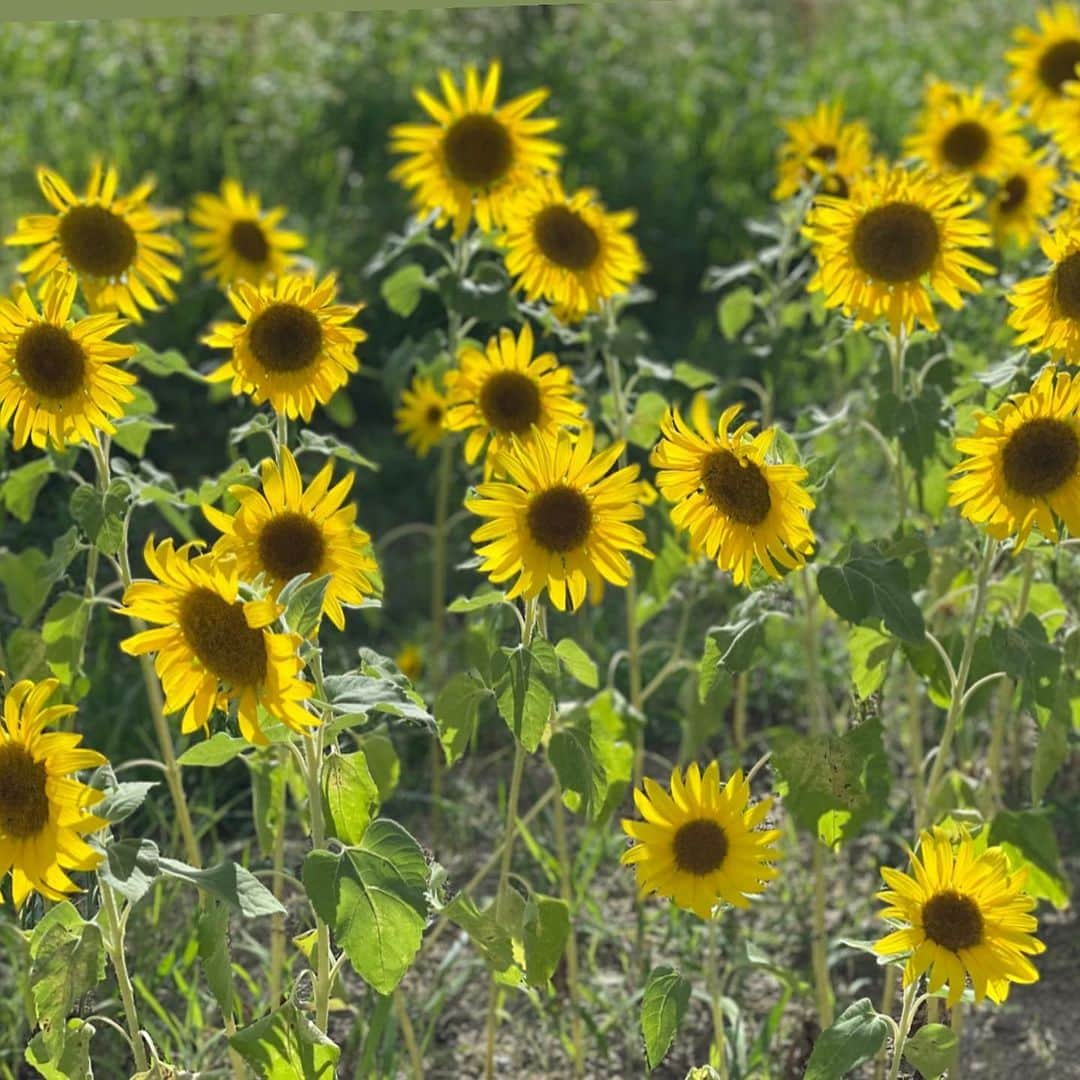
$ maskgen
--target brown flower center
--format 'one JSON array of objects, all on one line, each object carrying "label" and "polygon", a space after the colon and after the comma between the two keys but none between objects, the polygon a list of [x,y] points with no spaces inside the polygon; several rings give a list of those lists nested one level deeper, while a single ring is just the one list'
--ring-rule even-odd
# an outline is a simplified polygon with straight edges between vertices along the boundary
[{"label": "brown flower center", "polygon": [[1008,215],[1021,209],[1026,201],[1029,190],[1028,181],[1022,176],[1013,176],[1002,185],[1000,198],[998,204],[999,213]]},{"label": "brown flower center", "polygon": [[1039,60],[1038,69],[1039,78],[1045,86],[1056,94],[1061,94],[1064,82],[1077,79],[1076,68],[1080,60],[1080,39],[1066,39],[1055,44],[1046,50]]},{"label": "brown flower center", "polygon": [[268,573],[279,581],[288,581],[302,573],[316,574],[322,563],[326,548],[322,532],[318,525],[305,515],[295,512],[285,512],[272,517],[261,530],[258,540],[259,560]]},{"label": "brown flower center", "polygon": [[845,179],[840,174],[832,173],[825,177],[821,186],[821,193],[838,198],[846,199],[849,194],[849,187]]},{"label": "brown flower center", "polygon": [[323,347],[322,327],[318,319],[310,310],[293,303],[284,302],[273,304],[258,314],[251,323],[249,331],[250,350],[260,364],[269,371],[275,373],[287,373],[303,370],[315,362]]},{"label": "brown flower center", "polygon": [[942,142],[941,151],[945,159],[954,167],[960,169],[970,169],[977,165],[987,153],[991,145],[989,132],[983,125],[975,121],[963,121],[950,128]]},{"label": "brown flower center", "polygon": [[59,223],[58,238],[62,252],[74,269],[80,273],[102,278],[116,278],[128,271],[136,255],[137,241],[133,229],[122,217],[100,206],[77,205],[65,212]]},{"label": "brown flower center", "polygon": [[442,147],[447,169],[454,178],[473,188],[484,188],[503,178],[513,163],[513,145],[507,128],[492,116],[485,114],[469,114],[454,122],[448,129],[443,139]]},{"label": "brown flower center", "polygon": [[1073,426],[1065,421],[1053,418],[1038,418],[1026,422],[1014,431],[1004,447],[1002,465],[1005,482],[1011,491],[1027,497],[1051,494],[1076,475],[1080,457],[1080,441]]},{"label": "brown flower center", "polygon": [[30,327],[21,334],[16,345],[14,359],[16,369],[28,388],[43,398],[66,399],[78,393],[84,386],[86,369],[85,356],[82,347],[63,329],[44,322]]},{"label": "brown flower center", "polygon": [[592,523],[592,511],[589,501],[583,493],[566,485],[559,485],[534,495],[529,505],[526,518],[527,526],[532,537],[539,546],[549,551],[562,554],[581,547],[588,538]]},{"label": "brown flower center", "polygon": [[873,279],[889,283],[916,281],[932,267],[940,246],[938,229],[931,214],[920,206],[904,202],[894,202],[868,211],[857,224],[852,241],[852,254],[859,268]]},{"label": "brown flower center", "polygon": [[536,216],[533,229],[534,238],[541,251],[549,260],[566,269],[578,271],[586,270],[593,265],[601,248],[596,232],[576,213],[565,206],[554,205],[545,208]]},{"label": "brown flower center", "polygon": [[48,822],[50,806],[46,790],[46,769],[44,763],[35,760],[23,746],[8,742],[0,746],[0,837],[22,840],[38,835]]},{"label": "brown flower center", "polygon": [[262,264],[267,260],[270,249],[266,236],[261,226],[255,220],[239,220],[232,225],[229,236],[229,245],[236,254],[247,261],[254,264]]},{"label": "brown flower center", "polygon": [[678,827],[673,840],[673,852],[676,865],[680,871],[697,876],[704,876],[720,868],[728,854],[729,846],[727,835],[719,824],[710,819],[697,819]]},{"label": "brown flower center", "polygon": [[703,489],[709,501],[729,518],[743,525],[756,526],[766,519],[771,507],[771,500],[768,483],[759,466],[752,462],[742,462],[729,450],[718,450],[707,455],[703,463],[701,480]]},{"label": "brown flower center", "polygon": [[196,587],[184,597],[180,605],[179,623],[186,641],[203,665],[221,680],[238,687],[259,686],[266,679],[267,655],[263,631],[250,628],[247,624],[241,602],[230,603],[209,587]]},{"label": "brown flower center", "polygon": [[521,434],[527,431],[541,416],[541,400],[539,387],[533,379],[523,373],[512,371],[499,371],[487,378],[480,392],[479,405],[489,427],[503,433]]},{"label": "brown flower center", "polygon": [[1063,259],[1056,267],[1052,274],[1053,297],[1056,308],[1062,316],[1072,319],[1080,319],[1080,252],[1074,252]]},{"label": "brown flower center", "polygon": [[954,891],[945,891],[936,894],[923,905],[922,912],[923,928],[928,938],[936,944],[955,952],[978,945],[983,938],[983,919],[978,906],[972,899]]},{"label": "brown flower center", "polygon": [[811,150],[809,157],[826,164],[830,164],[836,160],[837,154],[837,148],[831,144],[819,144]]},{"label": "brown flower center", "polygon": [[425,421],[432,426],[440,426],[443,421],[444,411],[442,406],[437,404],[432,404],[427,407],[425,414]]}]

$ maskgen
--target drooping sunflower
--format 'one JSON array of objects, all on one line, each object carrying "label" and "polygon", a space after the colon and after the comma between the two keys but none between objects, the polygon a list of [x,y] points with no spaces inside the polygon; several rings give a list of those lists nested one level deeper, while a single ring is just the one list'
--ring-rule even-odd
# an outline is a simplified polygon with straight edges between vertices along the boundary
[{"label": "drooping sunflower", "polygon": [[231,380],[233,394],[249,393],[256,406],[268,401],[277,412],[309,421],[316,404],[325,404],[359,367],[354,348],[368,336],[362,329],[348,325],[365,305],[335,304],[336,278],[332,273],[317,283],[313,275],[285,275],[256,285],[240,281],[228,291],[229,300],[243,323],[216,323],[202,341],[213,347],[231,349],[231,358],[208,376],[214,382]]},{"label": "drooping sunflower", "polygon": [[1043,234],[1040,243],[1042,251],[1052,265],[1047,273],[1018,282],[1007,298],[1014,309],[1007,324],[1020,332],[1015,343],[1026,345],[1036,352],[1046,350],[1056,359],[1063,359],[1070,363],[1080,363],[1080,219],[1066,219],[1058,222],[1054,231]]},{"label": "drooping sunflower", "polygon": [[633,571],[627,552],[650,558],[644,533],[629,523],[643,518],[638,465],[625,466],[608,475],[623,450],[623,443],[615,443],[593,456],[594,436],[591,425],[584,425],[575,441],[566,430],[525,443],[513,440],[511,449],[499,455],[498,467],[507,480],[477,485],[475,496],[465,499],[466,509],[488,520],[471,534],[484,571],[496,585],[518,575],[507,597],[533,599],[545,589],[558,610],[577,609],[588,595],[594,604],[602,598],[605,581],[621,587],[627,584]]},{"label": "drooping sunflower", "polygon": [[236,556],[240,579],[252,583],[261,573],[270,584],[272,598],[295,576],[308,572],[313,579],[329,575],[321,610],[339,630],[344,628],[343,604],[357,604],[376,590],[370,575],[377,573],[378,566],[370,551],[371,536],[355,525],[357,506],[352,501],[343,506],[355,479],[350,473],[332,487],[333,463],[329,460],[306,489],[293,455],[283,447],[280,466],[270,458],[261,463],[261,493],[248,486],[234,485],[229,491],[241,504],[235,513],[229,515],[208,504],[202,507],[207,518],[222,534],[213,547],[216,556]]},{"label": "drooping sunflower", "polygon": [[634,799],[644,821],[622,819],[622,828],[635,842],[621,857],[621,863],[634,865],[640,895],[659,894],[706,920],[717,903],[722,901],[744,909],[779,873],[772,864],[781,856],[775,844],[780,830],[759,828],[773,805],[770,797],[749,806],[750,788],[740,768],[721,787],[718,762],[712,761],[702,774],[695,762],[682,774],[677,767],[672,772],[668,791],[650,777],[643,780],[643,790],[634,789]]},{"label": "drooping sunflower", "polygon": [[438,390],[431,378],[419,375],[414,378],[410,387],[403,391],[399,408],[395,413],[395,431],[404,435],[408,444],[419,457],[424,457],[446,436],[446,415],[448,404],[446,396]]},{"label": "drooping sunflower", "polygon": [[754,421],[743,422],[733,431],[728,431],[742,409],[738,404],[722,412],[716,428],[711,427],[707,399],[699,393],[692,403],[689,426],[676,408],[668,410],[661,422],[661,437],[649,460],[659,470],[656,482],[661,494],[674,505],[670,514],[675,525],[689,532],[692,547],[715,560],[721,569],[731,572],[736,586],[748,582],[755,558],[772,578],[782,576],[775,563],[791,570],[802,566],[815,543],[807,515],[816,505],[801,485],[809,474],[800,466],[768,462],[766,458],[777,431],[770,427],[753,436]]},{"label": "drooping sunflower", "polygon": [[224,288],[238,281],[246,281],[256,284],[268,277],[278,276],[285,272],[293,261],[291,253],[303,248],[305,241],[301,234],[277,228],[288,211],[280,206],[263,210],[258,194],[246,192],[237,180],[227,177],[221,184],[220,195],[205,193],[196,195],[189,216],[192,223],[201,228],[192,235],[192,245],[199,249],[198,261],[205,266],[205,274]]},{"label": "drooping sunflower", "polygon": [[1042,228],[1053,207],[1055,186],[1058,180],[1057,168],[1045,161],[1045,150],[1027,154],[1016,163],[998,185],[989,205],[991,223],[996,243],[1001,246],[1010,241],[1022,249],[1028,248]]},{"label": "drooping sunflower", "polygon": [[71,321],[70,314],[77,284],[74,274],[60,275],[38,311],[27,289],[17,290],[15,301],[0,297],[0,428],[13,421],[13,446],[17,451],[30,442],[41,449],[50,443],[58,449],[80,441],[95,442],[97,430],[114,433],[113,419],[123,414],[123,405],[134,397],[129,387],[137,381],[134,375],[118,366],[118,362],[135,354],[137,348],[107,340],[128,322],[107,312]]},{"label": "drooping sunflower", "polygon": [[967,250],[992,244],[987,223],[970,216],[979,204],[965,176],[936,176],[923,169],[913,171],[881,164],[854,184],[846,200],[821,195],[809,212],[803,233],[814,245],[819,267],[807,288],[824,292],[826,306],[839,307],[859,324],[885,320],[895,335],[902,328],[910,331],[917,321],[933,332],[939,328],[931,301],[931,290],[953,309],[962,306],[961,290],[979,292],[981,287],[968,273],[969,268],[989,273],[993,268]]},{"label": "drooping sunflower", "polygon": [[540,172],[555,172],[562,147],[541,136],[557,127],[557,120],[530,116],[548,96],[548,90],[539,88],[499,106],[497,102],[502,65],[493,61],[482,84],[474,65],[466,65],[463,95],[448,70],[439,73],[443,102],[419,87],[413,94],[435,123],[395,125],[391,130],[391,152],[409,155],[393,168],[390,175],[413,193],[413,202],[421,212],[437,211],[439,225],[451,219],[455,236],[461,236],[474,216],[481,230],[488,232],[504,223],[506,203],[518,187]]},{"label": "drooping sunflower", "polygon": [[1026,26],[1018,27],[1013,34],[1018,46],[1006,54],[1006,60],[1012,65],[1011,86],[1014,100],[1029,106],[1033,120],[1040,124],[1045,123],[1060,104],[1067,84],[1077,78],[1076,68],[1080,58],[1080,13],[1071,4],[1060,3],[1037,12],[1038,29]]},{"label": "drooping sunflower", "polygon": [[1058,518],[1073,536],[1080,536],[1080,379],[1045,367],[1028,392],[1014,394],[992,414],[978,414],[975,435],[956,439],[956,449],[967,456],[952,469],[949,505],[958,507],[964,517],[984,527],[996,540],[1014,535],[1018,551],[1025,545],[1034,525],[1049,539],[1058,540]]},{"label": "drooping sunflower", "polygon": [[525,322],[516,340],[511,329],[505,328],[487,342],[484,352],[468,346],[459,353],[457,368],[447,373],[445,380],[448,402],[444,425],[448,431],[468,431],[463,452],[469,465],[477,460],[485,445],[489,443],[485,466],[485,480],[491,476],[497,456],[510,449],[514,437],[526,447],[551,436],[562,427],[580,425],[585,413],[583,404],[573,399],[574,386],[570,370],[559,365],[553,352],[533,356],[534,340],[531,326]]},{"label": "drooping sunflower", "polygon": [[177,212],[156,210],[146,203],[157,182],[148,177],[125,196],[117,196],[118,176],[116,168],[94,163],[85,195],[79,198],[56,172],[41,166],[36,173],[41,192],[57,213],[27,215],[18,220],[15,233],[4,240],[7,245],[33,246],[37,249],[17,266],[32,284],[44,279],[42,296],[47,299],[58,280],[57,272],[75,273],[91,312],[117,311],[136,322],[142,321],[140,309],[155,310],[160,306],[155,297],[169,302],[176,298],[170,283],[180,280],[183,271],[169,258],[183,254],[180,242],[160,230],[180,217]]},{"label": "drooping sunflower", "polygon": [[502,241],[507,250],[506,267],[530,302],[543,299],[551,303],[562,322],[576,322],[599,308],[603,301],[626,290],[646,267],[633,236],[627,231],[637,217],[634,211],[607,212],[594,191],[583,188],[568,196],[557,177],[541,177],[525,188],[511,204]]},{"label": "drooping sunflower", "polygon": [[107,764],[104,755],[79,746],[83,736],[73,733],[44,731],[47,726],[76,711],[73,705],[48,705],[60,683],[51,677],[36,684],[28,679],[13,684],[4,701],[3,722],[0,726],[0,880],[11,870],[12,899],[17,910],[34,890],[50,901],[62,901],[66,895],[80,891],[65,871],[93,871],[103,858],[82,839],[108,824],[88,811],[104,798],[104,792],[88,787],[69,774]]},{"label": "drooping sunflower", "polygon": [[772,196],[777,200],[788,199],[816,177],[820,177],[820,192],[841,198],[845,197],[853,180],[868,167],[871,161],[871,138],[869,130],[861,121],[843,122],[843,103],[820,103],[811,115],[783,122],[782,126],[788,137],[779,149],[777,169],[778,181]]},{"label": "drooping sunflower", "polygon": [[157,625],[121,641],[121,648],[131,656],[157,652],[155,666],[166,695],[165,709],[170,713],[183,709],[182,731],[208,730],[211,713],[236,701],[240,733],[255,746],[267,743],[259,718],[259,707],[299,734],[320,721],[303,707],[313,689],[298,677],[303,665],[298,652],[299,636],[269,630],[283,609],[272,598],[244,601],[239,598],[238,562],[209,553],[192,556],[194,541],[175,549],[171,538],[156,546],[150,536],[144,550],[145,562],[156,580],[135,580],[125,592],[119,613]]},{"label": "drooping sunflower", "polygon": [[918,853],[909,852],[913,876],[883,866],[880,871],[888,888],[876,895],[888,906],[878,914],[901,927],[876,942],[873,949],[881,956],[911,954],[904,967],[903,982],[906,987],[928,971],[928,989],[932,993],[947,985],[949,1007],[959,1002],[969,976],[977,1003],[987,997],[997,1003],[1004,1001],[1012,983],[1029,984],[1038,980],[1038,972],[1027,957],[1045,952],[1045,945],[1031,934],[1037,929],[1037,919],[1031,914],[1036,900],[1024,892],[1027,869],[1010,873],[1006,855],[999,847],[989,847],[978,855],[971,835],[963,835],[957,847],[941,828],[921,834]]}]

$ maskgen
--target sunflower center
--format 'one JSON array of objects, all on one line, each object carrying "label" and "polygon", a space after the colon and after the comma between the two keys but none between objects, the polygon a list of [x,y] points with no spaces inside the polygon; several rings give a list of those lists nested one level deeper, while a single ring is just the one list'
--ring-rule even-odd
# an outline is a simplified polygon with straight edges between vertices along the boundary
[{"label": "sunflower center", "polygon": [[838,198],[846,199],[849,194],[849,187],[845,179],[840,175],[836,173],[832,173],[827,176],[823,182],[821,189],[822,193]]},{"label": "sunflower center", "polygon": [[674,856],[677,867],[680,871],[698,876],[704,876],[720,868],[726,858],[729,848],[727,835],[719,824],[710,819],[699,819],[685,823],[676,831],[673,842]]},{"label": "sunflower center", "polygon": [[296,372],[307,368],[316,360],[323,346],[322,328],[318,319],[312,312],[297,304],[284,302],[273,304],[257,315],[251,324],[249,334],[251,352],[263,367],[274,373]]},{"label": "sunflower center", "polygon": [[975,121],[963,121],[950,128],[942,142],[941,149],[944,157],[952,166],[962,169],[971,168],[980,162],[990,148],[990,134],[983,125]]},{"label": "sunflower center", "polygon": [[529,505],[526,518],[529,531],[536,544],[549,551],[562,554],[581,547],[589,535],[592,523],[592,511],[588,500],[583,493],[566,485],[560,485],[534,495]]},{"label": "sunflower center", "polygon": [[983,919],[978,906],[972,899],[954,891],[945,891],[934,895],[924,905],[922,911],[923,927],[927,937],[935,943],[954,952],[978,945],[983,938]]},{"label": "sunflower center", "polygon": [[0,835],[17,840],[27,839],[39,833],[49,820],[49,802],[46,790],[46,769],[44,763],[35,760],[24,747],[10,743],[0,746]]},{"label": "sunflower center", "polygon": [[30,327],[21,334],[16,345],[14,360],[16,369],[28,388],[42,397],[54,399],[67,399],[82,389],[85,379],[85,355],[82,348],[64,329],[48,324],[42,323]]},{"label": "sunflower center", "polygon": [[480,393],[479,406],[489,426],[503,433],[520,434],[526,432],[539,419],[541,412],[541,401],[539,388],[534,380],[521,373],[512,371],[502,371],[494,374],[485,381]]},{"label": "sunflower center", "polygon": [[441,425],[443,418],[443,407],[437,404],[433,404],[428,406],[425,413],[425,420],[430,425]]},{"label": "sunflower center", "polygon": [[197,587],[187,594],[180,605],[179,624],[187,642],[203,665],[220,679],[235,686],[257,686],[265,680],[267,668],[267,655],[263,632],[249,627],[245,618],[242,603],[230,603],[209,587]]},{"label": "sunflower center", "polygon": [[100,206],[77,205],[68,210],[61,218],[58,230],[59,243],[64,255],[76,271],[95,277],[108,278],[119,277],[129,269],[136,255],[137,243],[134,231],[122,217]]},{"label": "sunflower center", "polygon": [[1047,49],[1040,58],[1038,68],[1039,77],[1046,87],[1059,94],[1064,83],[1077,78],[1076,67],[1080,59],[1080,39],[1065,39]]},{"label": "sunflower center", "polygon": [[280,581],[288,581],[302,573],[315,574],[321,565],[325,550],[325,542],[319,526],[305,515],[294,512],[285,512],[272,517],[260,532],[258,542],[260,561],[269,574]]},{"label": "sunflower center", "polygon": [[931,268],[939,250],[940,240],[937,226],[929,212],[913,203],[895,202],[870,210],[861,218],[854,232],[852,254],[860,269],[873,278],[890,284],[916,280]]},{"label": "sunflower center", "polygon": [[1075,252],[1062,260],[1056,267],[1053,273],[1053,294],[1055,305],[1061,315],[1073,319],[1080,319],[1080,252]]},{"label": "sunflower center", "polygon": [[998,204],[999,211],[1004,214],[1012,213],[1020,209],[1024,204],[1028,195],[1029,185],[1027,180],[1021,176],[1012,176],[1002,186],[1002,197]]},{"label": "sunflower center", "polygon": [[812,149],[809,155],[810,158],[829,164],[835,161],[837,157],[837,149],[834,145],[828,144],[819,144]]},{"label": "sunflower center", "polygon": [[239,220],[232,225],[229,236],[229,245],[235,253],[250,263],[259,264],[265,262],[269,254],[269,245],[265,234],[261,226],[255,220]]},{"label": "sunflower center", "polygon": [[1006,485],[1014,492],[1024,496],[1046,495],[1058,489],[1075,475],[1080,459],[1080,441],[1072,425],[1062,420],[1044,417],[1027,421],[1012,434],[1003,450],[1003,472]]},{"label": "sunflower center", "polygon": [[443,151],[448,170],[454,178],[474,188],[483,188],[499,180],[508,172],[513,160],[513,145],[507,128],[492,116],[485,114],[470,114],[459,119],[450,126],[443,139]]},{"label": "sunflower center", "polygon": [[595,231],[575,212],[564,206],[555,205],[547,207],[538,214],[534,224],[534,239],[545,256],[551,261],[564,268],[579,271],[588,269],[594,262],[600,250],[600,244]]},{"label": "sunflower center", "polygon": [[759,467],[753,462],[742,463],[734,454],[727,450],[720,450],[709,454],[704,460],[702,471],[702,484],[706,495],[710,502],[728,517],[743,525],[756,526],[766,519],[771,507],[771,500],[768,482]]}]

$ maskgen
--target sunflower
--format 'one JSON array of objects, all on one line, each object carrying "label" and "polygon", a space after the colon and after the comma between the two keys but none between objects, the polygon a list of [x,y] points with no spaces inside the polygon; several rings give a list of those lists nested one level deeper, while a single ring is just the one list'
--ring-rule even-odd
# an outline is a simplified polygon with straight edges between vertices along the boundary
[{"label": "sunflower", "polygon": [[955,97],[945,98],[939,90],[920,118],[917,130],[905,140],[905,153],[922,160],[936,172],[957,173],[997,180],[1003,179],[1028,149],[1026,142],[1020,133],[1021,119],[1016,111],[986,97],[982,86],[969,91],[960,91]]},{"label": "sunflower", "polygon": [[192,235],[192,245],[201,249],[197,260],[206,267],[206,276],[216,280],[222,288],[241,280],[257,284],[267,277],[278,276],[285,272],[293,260],[290,253],[303,247],[305,240],[301,234],[276,228],[287,212],[283,206],[263,210],[258,194],[246,193],[238,180],[227,178],[221,183],[220,196],[208,193],[197,194],[189,218],[200,230]]},{"label": "sunflower", "polygon": [[58,450],[71,443],[95,441],[97,428],[111,434],[116,430],[110,420],[123,414],[123,404],[135,398],[129,387],[136,382],[135,375],[117,366],[117,362],[135,354],[137,348],[107,340],[128,322],[105,312],[74,321],[69,318],[77,283],[73,274],[60,275],[38,311],[27,289],[17,289],[14,301],[0,297],[0,427],[5,427],[14,417],[14,449],[19,450],[29,441],[41,449],[50,443]]},{"label": "sunflower", "polygon": [[1036,901],[1024,892],[1027,868],[1010,874],[1007,858],[1000,847],[989,847],[979,854],[969,833],[962,836],[956,848],[944,830],[936,829],[920,836],[919,853],[909,852],[914,877],[885,866],[880,870],[888,889],[876,894],[887,906],[879,915],[901,926],[874,944],[874,951],[883,956],[911,954],[905,965],[903,980],[905,988],[927,971],[929,993],[948,987],[947,1005],[954,1006],[963,994],[966,978],[970,976],[976,1003],[987,997],[998,1004],[1006,999],[1010,983],[1031,984],[1040,976],[1027,957],[1045,952],[1045,945],[1031,935],[1038,923],[1032,914]]},{"label": "sunflower", "polygon": [[677,767],[671,772],[670,793],[649,777],[643,780],[644,791],[635,789],[633,797],[644,821],[622,819],[622,827],[635,843],[620,857],[623,864],[634,864],[640,895],[656,893],[707,920],[720,900],[745,909],[751,897],[760,894],[779,873],[772,864],[780,855],[775,843],[781,832],[758,829],[773,805],[769,797],[748,808],[750,787],[741,770],[736,771],[721,788],[718,762],[712,761],[702,775],[696,762],[690,765],[683,776]]},{"label": "sunflower", "polygon": [[409,155],[392,169],[391,176],[413,192],[413,202],[421,212],[437,211],[440,226],[451,218],[455,237],[463,234],[473,216],[485,233],[502,224],[507,201],[521,184],[529,181],[537,172],[556,171],[561,146],[541,136],[557,127],[557,120],[529,117],[549,95],[547,89],[537,89],[497,107],[501,67],[498,62],[491,63],[482,86],[475,66],[465,67],[464,96],[447,70],[438,73],[444,102],[419,88],[413,93],[435,124],[397,124],[391,130],[391,152]]},{"label": "sunflower", "polygon": [[838,103],[820,103],[811,116],[785,121],[782,125],[788,137],[778,152],[778,181],[772,196],[777,200],[788,199],[816,177],[820,178],[822,193],[842,198],[846,196],[852,182],[871,162],[871,138],[868,128],[860,121],[843,123],[843,104]]},{"label": "sunflower", "polygon": [[584,425],[575,442],[566,430],[525,443],[513,440],[510,450],[499,455],[499,470],[508,480],[479,484],[474,497],[465,499],[466,508],[488,521],[471,534],[484,571],[496,585],[518,575],[507,597],[536,598],[546,586],[551,602],[560,610],[579,608],[587,593],[594,604],[602,598],[605,581],[625,587],[633,574],[626,551],[650,558],[643,532],[628,523],[643,518],[638,465],[625,466],[608,475],[625,447],[617,442],[593,456],[594,433],[591,425]]},{"label": "sunflower", "polygon": [[722,413],[716,429],[711,428],[707,398],[699,393],[692,403],[689,427],[677,409],[668,409],[661,423],[661,439],[651,454],[650,463],[659,469],[657,484],[663,497],[675,504],[670,514],[675,525],[689,532],[692,548],[706,553],[722,569],[731,572],[736,586],[748,582],[755,558],[774,579],[782,576],[775,563],[791,569],[802,567],[815,542],[807,517],[815,502],[801,485],[809,474],[800,466],[767,462],[766,457],[777,431],[771,427],[751,437],[754,422],[742,422],[733,433],[728,430],[741,412],[741,406],[731,406]]},{"label": "sunflower", "polygon": [[424,669],[424,657],[421,648],[412,642],[402,646],[395,658],[395,664],[399,670],[410,682],[414,683],[418,680]]},{"label": "sunflower", "polygon": [[224,559],[211,553],[192,556],[193,541],[176,550],[170,538],[155,546],[150,536],[143,551],[146,564],[157,580],[137,580],[127,587],[119,613],[159,625],[121,641],[122,650],[132,656],[156,651],[156,669],[166,695],[166,710],[171,713],[184,709],[181,731],[207,730],[212,711],[236,701],[241,735],[256,746],[268,743],[260,723],[259,708],[298,733],[319,722],[303,705],[312,688],[298,677],[303,664],[298,655],[299,636],[269,630],[283,609],[271,599],[245,601],[239,600],[239,577],[236,559]]},{"label": "sunflower", "polygon": [[969,190],[969,178],[962,176],[947,177],[881,164],[854,185],[846,200],[821,195],[810,211],[803,233],[815,245],[819,268],[807,288],[825,293],[825,303],[855,317],[856,326],[885,319],[895,335],[902,327],[910,331],[917,320],[933,332],[939,328],[931,303],[931,290],[953,309],[962,306],[961,289],[977,293],[981,286],[966,272],[968,267],[988,273],[993,268],[965,249],[991,245],[988,225],[969,216],[979,203]]},{"label": "sunflower", "polygon": [[336,278],[331,273],[317,283],[312,275],[286,275],[258,285],[240,281],[228,291],[229,300],[243,323],[217,323],[202,341],[210,346],[232,350],[231,359],[209,375],[210,382],[232,381],[232,393],[250,393],[256,406],[268,401],[277,412],[309,421],[316,404],[325,404],[359,367],[354,348],[368,336],[361,329],[347,325],[365,305],[335,304]]},{"label": "sunflower", "polygon": [[355,525],[356,503],[344,504],[354,481],[352,473],[330,488],[334,466],[329,460],[305,491],[296,461],[287,448],[282,448],[280,465],[268,458],[261,465],[262,493],[243,485],[230,486],[230,492],[241,504],[232,516],[206,504],[203,508],[206,518],[223,534],[213,547],[216,556],[235,556],[241,580],[252,582],[262,573],[268,581],[274,598],[291,579],[306,572],[312,579],[329,575],[321,609],[339,630],[344,629],[343,604],[357,604],[376,590],[370,575],[379,569],[370,553],[371,537]]},{"label": "sunflower", "polygon": [[989,205],[990,217],[996,243],[1001,247],[1010,240],[1021,249],[1027,249],[1041,231],[1044,221],[1050,213],[1054,202],[1054,188],[1058,178],[1057,168],[1045,161],[1045,151],[1027,153],[1011,169],[998,185]]},{"label": "sunflower", "polygon": [[1014,99],[1020,103],[1027,104],[1036,123],[1043,124],[1060,104],[1067,84],[1077,78],[1076,68],[1080,58],[1080,16],[1075,8],[1068,4],[1060,3],[1037,12],[1038,30],[1026,26],[1017,28],[1013,35],[1019,46],[1006,54],[1006,59],[1012,66],[1011,86]]},{"label": "sunflower", "polygon": [[526,447],[553,434],[562,427],[579,425],[584,417],[584,406],[571,397],[574,387],[570,370],[559,365],[554,354],[549,352],[533,357],[534,339],[530,325],[525,323],[516,341],[512,330],[505,328],[489,340],[484,352],[468,346],[459,353],[457,369],[447,373],[445,380],[448,398],[445,426],[448,431],[468,431],[464,449],[466,461],[473,464],[490,438],[485,465],[485,479],[490,477],[498,455],[510,449],[511,440],[516,438]]},{"label": "sunflower", "polygon": [[401,405],[395,413],[395,432],[404,435],[409,446],[413,448],[419,457],[425,457],[433,447],[442,441],[446,434],[446,424],[447,399],[436,387],[432,379],[418,374],[413,380],[411,386],[402,392]]},{"label": "sunflower", "polygon": [[540,177],[531,185],[524,187],[511,205],[502,242],[507,249],[506,264],[518,287],[531,302],[542,299],[551,302],[561,322],[577,322],[611,297],[626,290],[644,269],[644,262],[634,239],[627,231],[637,217],[633,211],[607,212],[593,190],[583,188],[568,197],[557,177]]},{"label": "sunflower", "polygon": [[1043,253],[1052,264],[1047,273],[1018,282],[1007,298],[1014,309],[1007,324],[1020,332],[1015,343],[1026,345],[1034,351],[1048,350],[1052,356],[1073,363],[1080,363],[1080,220],[1067,215],[1051,233],[1044,233],[1040,242]]},{"label": "sunflower", "polygon": [[58,280],[56,271],[75,273],[91,312],[117,311],[137,322],[141,321],[140,309],[156,310],[159,306],[153,295],[170,302],[176,297],[169,283],[178,281],[183,272],[169,257],[182,254],[181,243],[159,230],[179,218],[177,212],[154,210],[146,202],[156,183],[148,177],[127,195],[117,197],[118,173],[112,165],[105,171],[95,162],[84,197],[79,198],[56,172],[41,166],[37,171],[38,184],[57,214],[35,214],[20,218],[14,234],[6,238],[5,244],[33,246],[37,249],[17,266],[32,284],[45,278],[43,297],[47,299]]},{"label": "sunflower", "polygon": [[53,677],[37,683],[27,679],[13,684],[4,701],[3,722],[0,726],[0,880],[11,869],[14,907],[21,908],[32,889],[50,901],[62,901],[66,895],[80,891],[64,871],[93,871],[103,857],[87,845],[83,837],[104,827],[108,823],[86,811],[104,798],[104,793],[69,777],[71,773],[107,764],[100,753],[80,747],[82,736],[72,733],[43,731],[46,726],[76,711],[73,705],[47,705],[60,684]]},{"label": "sunflower", "polygon": [[964,517],[983,526],[995,539],[1017,536],[1017,549],[1024,547],[1034,525],[1055,542],[1058,537],[1057,518],[1063,522],[1072,536],[1080,535],[1080,379],[1045,367],[1029,391],[1013,395],[992,414],[978,413],[975,436],[956,439],[956,450],[968,456],[952,469],[949,506],[959,506]]}]

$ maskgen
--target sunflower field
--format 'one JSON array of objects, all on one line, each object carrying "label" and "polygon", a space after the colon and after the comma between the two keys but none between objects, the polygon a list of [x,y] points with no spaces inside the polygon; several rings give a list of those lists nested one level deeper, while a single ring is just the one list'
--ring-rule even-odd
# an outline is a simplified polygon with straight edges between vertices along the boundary
[{"label": "sunflower field", "polygon": [[502,9],[10,25],[0,43],[6,146],[0,179],[0,1080],[665,1077],[710,1080],[1080,1077],[1079,937],[1072,904],[1080,814],[1080,4],[864,0],[636,0]]}]

